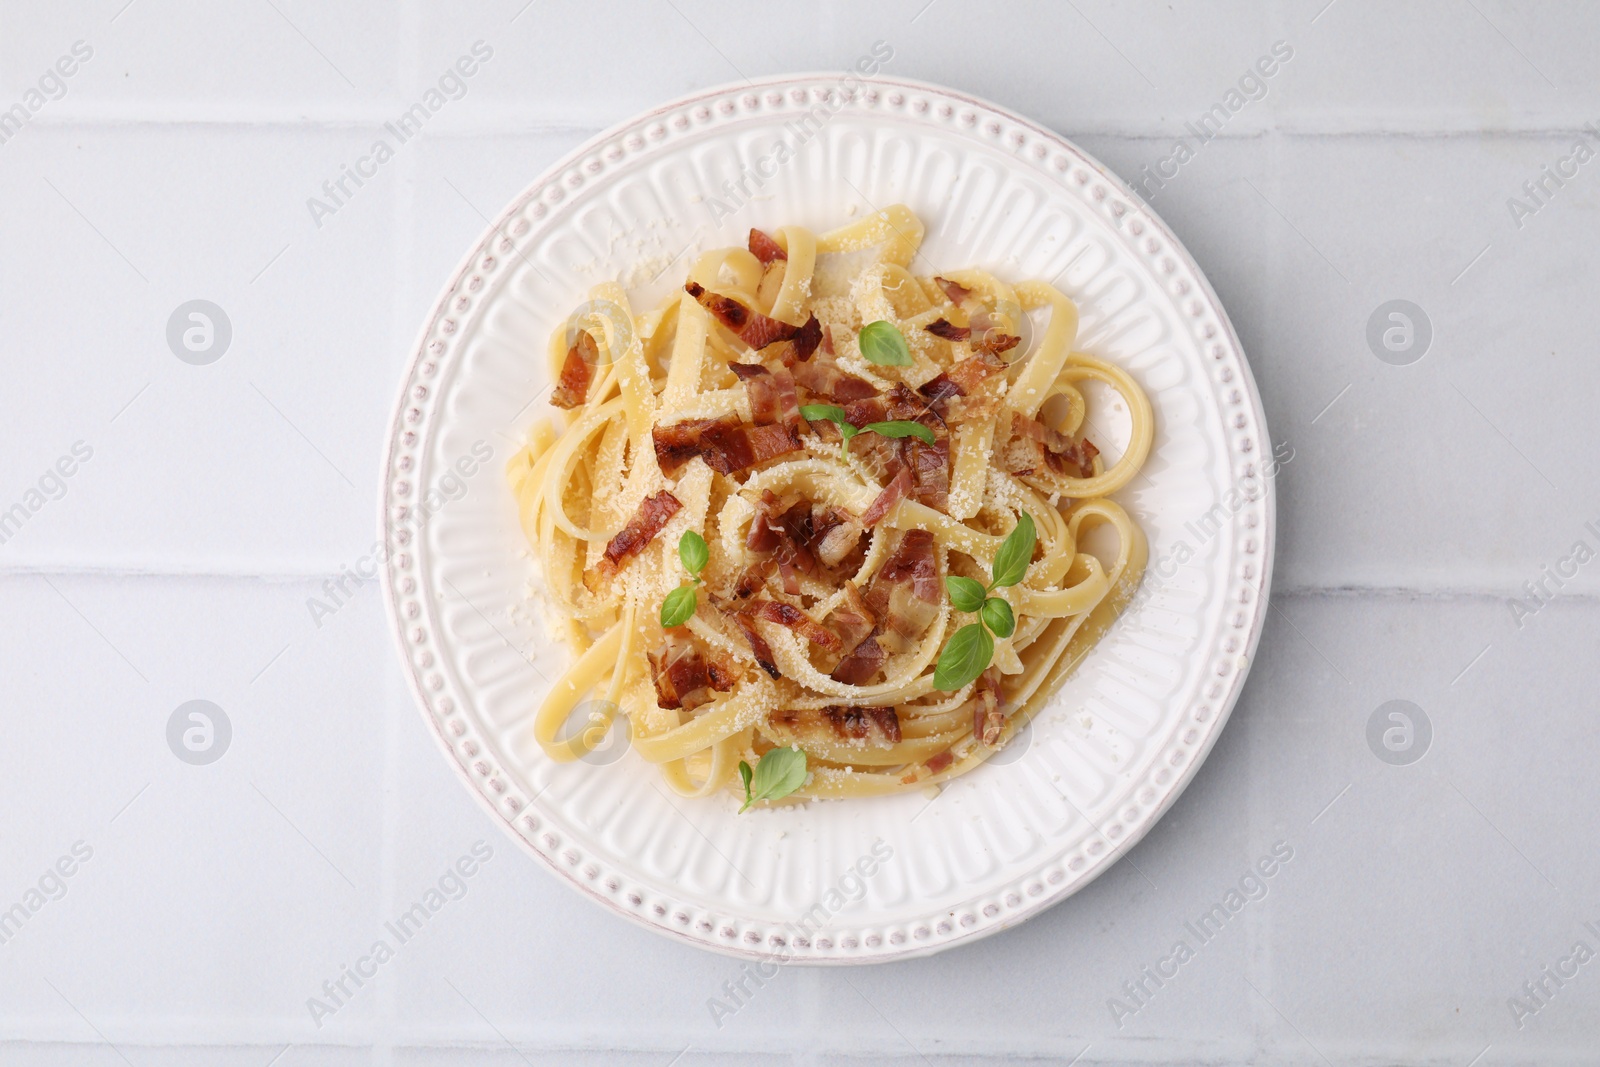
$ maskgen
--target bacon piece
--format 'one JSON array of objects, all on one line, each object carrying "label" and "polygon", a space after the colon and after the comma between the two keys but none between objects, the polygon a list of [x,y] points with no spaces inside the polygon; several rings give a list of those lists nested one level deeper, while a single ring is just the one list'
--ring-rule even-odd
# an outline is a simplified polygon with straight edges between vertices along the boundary
[{"label": "bacon piece", "polygon": [[793,429],[801,427],[802,419],[800,414],[798,396],[793,375],[786,369],[771,370],[759,364],[730,363],[729,367],[744,383],[751,406],[752,420],[757,426],[781,423]]},{"label": "bacon piece", "polygon": [[863,599],[864,612],[874,617],[874,626],[870,634],[844,656],[831,674],[832,679],[845,684],[866,685],[877,676],[890,652],[905,651],[937,616],[940,595],[932,532],[912,529],[901,536],[900,542],[873,578]]},{"label": "bacon piece", "polygon": [[902,467],[867,508],[860,520],[865,527],[873,527],[887,515],[908,493],[912,486],[912,477],[909,469]]},{"label": "bacon piece", "polygon": [[1004,333],[992,328],[984,331],[983,339],[973,343],[974,351],[998,356],[1019,344],[1021,340],[1019,336]]},{"label": "bacon piece", "polygon": [[753,228],[749,231],[748,242],[748,250],[765,266],[777,261],[783,261],[787,259],[787,255],[784,249],[769,235],[757,228]]},{"label": "bacon piece", "polygon": [[686,283],[685,290],[713,315],[722,324],[753,349],[759,349],[778,341],[790,340],[798,334],[799,328],[768,317],[747,307],[738,300],[708,291],[693,281]]},{"label": "bacon piece", "polygon": [[592,335],[586,331],[579,331],[575,342],[569,349],[562,367],[559,380],[551,396],[551,404],[559,408],[569,409],[584,405],[587,393],[595,375],[595,367],[598,356],[598,347]]},{"label": "bacon piece", "polygon": [[812,521],[812,541],[810,545],[814,554],[826,566],[837,567],[856,549],[865,530],[848,512],[819,505],[813,508]]},{"label": "bacon piece", "polygon": [[945,293],[953,304],[960,306],[972,296],[972,290],[955,282],[937,276],[933,279]]},{"label": "bacon piece", "polygon": [[[974,295],[971,289],[943,278],[934,279],[951,301],[967,313],[970,324],[965,329],[945,323],[948,329],[958,331],[963,329],[967,331],[965,337],[947,338],[954,340],[966,340],[976,335],[981,335],[981,339],[973,342],[974,350],[987,352],[997,356],[1020,343],[1020,337],[1003,332],[1000,327],[1003,321],[990,312]],[[946,335],[934,330],[936,323],[927,328],[940,336]]]},{"label": "bacon piece", "polygon": [[814,314],[811,314],[793,338],[793,356],[799,362],[807,362],[817,350],[823,339],[823,332],[821,324]]},{"label": "bacon piece", "polygon": [[939,375],[920,386],[918,392],[928,399],[930,403],[937,403],[944,400],[964,395],[964,390],[945,372],[941,372]]},{"label": "bacon piece", "polygon": [[797,383],[813,393],[841,403],[876,396],[879,392],[871,383],[840,368],[830,343],[826,340],[822,347],[821,355],[806,362],[798,363],[792,368]]},{"label": "bacon piece", "polygon": [[714,419],[691,420],[652,429],[652,436],[658,461],[664,472],[670,475],[695,456],[701,456],[713,470],[723,474],[731,474],[800,448],[799,439],[791,429],[781,425],[747,427],[734,413]]},{"label": "bacon piece", "polygon": [[663,490],[643,499],[636,514],[619,533],[612,538],[605,548],[603,559],[598,563],[595,573],[599,579],[609,579],[640,553],[681,507],[680,501],[669,491]]},{"label": "bacon piece", "polygon": [[809,427],[801,414],[797,388],[792,374],[787,370],[779,369],[772,374],[777,393],[777,409],[778,421],[792,430],[802,430]]},{"label": "bacon piece", "polygon": [[943,372],[920,387],[918,391],[931,403],[957,396],[963,396],[974,392],[990,377],[1005,370],[1007,365],[994,354],[986,349],[980,348],[975,356],[957,362],[949,372]]},{"label": "bacon piece", "polygon": [[947,433],[936,438],[936,443],[930,446],[918,440],[908,438],[904,443],[907,447],[908,466],[911,471],[913,484],[910,493],[912,498],[929,507],[942,511],[947,508],[950,479],[950,441]]},{"label": "bacon piece", "polygon": [[759,364],[730,363],[729,368],[743,381],[750,404],[752,421],[757,425],[771,425],[779,420],[779,402],[778,389],[772,373]]},{"label": "bacon piece", "polygon": [[802,446],[794,431],[783,425],[755,426],[747,430],[747,441],[751,456],[748,462],[733,464],[731,455],[727,461],[728,470],[723,470],[716,456],[707,456],[707,464],[721,473],[732,473],[745,467],[758,465],[786,453],[799,450]]},{"label": "bacon piece", "polygon": [[767,553],[776,548],[785,531],[781,520],[783,509],[782,501],[769,490],[763,490],[760,499],[755,503],[756,514],[752,521],[746,540],[746,547],[753,551]]},{"label": "bacon piece", "polygon": [[902,737],[897,713],[894,707],[852,707],[840,705],[830,705],[821,709],[837,732],[852,739],[879,739],[892,744],[900,744]]},{"label": "bacon piece", "polygon": [[896,548],[874,577],[867,591],[866,600],[879,620],[880,639],[889,638],[890,651],[899,651],[920,635],[937,616],[940,596],[933,536],[929,531],[911,530],[905,532]]},{"label": "bacon piece", "polygon": [[670,709],[683,708],[691,709],[710,700],[712,691],[724,692],[732,689],[738,679],[737,673],[730,665],[718,660],[708,661],[685,627],[674,627],[665,631],[663,648],[658,652],[646,652],[659,707]]},{"label": "bacon piece", "polygon": [[937,774],[952,764],[955,757],[947,750],[930,758],[925,764],[930,774]]},{"label": "bacon piece", "polygon": [[902,738],[898,715],[894,707],[863,707],[835,704],[816,709],[775,711],[768,720],[781,730],[800,735],[829,731],[839,740],[877,745],[898,744]]},{"label": "bacon piece", "polygon": [[737,612],[731,615],[751,647],[755,661],[772,679],[779,679],[782,675],[775,663],[774,655],[770,646],[754,626],[752,621],[742,612]]},{"label": "bacon piece", "polygon": [[949,372],[950,380],[959,387],[964,395],[973,393],[986,381],[993,376],[1005,372],[1008,365],[995,353],[980,347],[974,356],[958,361]]},{"label": "bacon piece", "polygon": [[842,643],[834,633],[824,628],[800,609],[788,604],[762,598],[754,601],[743,611],[751,617],[778,624],[792,630],[812,643],[829,651],[837,653],[842,651]]},{"label": "bacon piece", "polygon": [[957,327],[944,318],[941,318],[924,327],[926,331],[945,340],[959,342],[969,340],[972,331],[969,327]]},{"label": "bacon piece", "polygon": [[708,660],[708,675],[712,689],[718,692],[726,692],[732,690],[737,684],[741,674],[732,663],[722,658]]},{"label": "bacon piece", "polygon": [[1093,458],[1099,454],[1099,449],[1084,437],[1076,440],[1018,412],[1013,412],[1007,438],[996,447],[996,454],[1002,469],[1014,474],[1029,474],[1043,467],[1057,474],[1069,474],[1081,478],[1093,477]]},{"label": "bacon piece", "polygon": [[817,537],[814,526],[812,505],[802,500],[780,499],[769,490],[764,490],[755,505],[756,511],[746,538],[746,547],[755,552],[772,553],[786,593],[800,594],[799,574],[814,574],[817,568],[817,559],[813,550]]},{"label": "bacon piece", "polygon": [[935,427],[940,420],[927,399],[913,392],[902,383],[895,383],[889,393],[851,401],[845,405],[847,421],[861,428],[872,422],[890,420],[923,421]]},{"label": "bacon piece", "polygon": [[770,559],[764,559],[756,562],[745,568],[736,580],[730,596],[734,599],[742,600],[751,596],[763,588],[766,578],[774,569],[774,562]]},{"label": "bacon piece", "polygon": [[869,636],[843,657],[830,676],[834,681],[850,685],[864,685],[870,683],[880,671],[888,653],[879,645],[875,636]]},{"label": "bacon piece", "polygon": [[871,635],[877,620],[875,615],[861,594],[859,588],[850,580],[844,584],[844,597],[823,621],[823,625],[830,627],[840,640],[842,648],[848,653]]},{"label": "bacon piece", "polygon": [[973,695],[974,707],[974,721],[973,734],[983,745],[992,746],[997,743],[1003,731],[1006,719],[1001,710],[1003,694],[999,672],[993,666],[983,672],[977,681]]},{"label": "bacon piece", "polygon": [[874,578],[874,584],[910,581],[913,585],[917,596],[927,602],[937,605],[941,599],[934,550],[934,536],[929,530],[913,529],[904,532],[899,543]]}]

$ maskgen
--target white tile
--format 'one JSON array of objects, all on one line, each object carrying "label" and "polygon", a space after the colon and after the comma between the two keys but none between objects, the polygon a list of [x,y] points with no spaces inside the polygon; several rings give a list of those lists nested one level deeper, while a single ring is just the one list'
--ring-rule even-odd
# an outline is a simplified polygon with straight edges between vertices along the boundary
[{"label": "white tile", "polygon": [[4,96],[15,98],[32,86],[81,40],[88,55],[60,91],[48,80],[43,90],[52,97],[38,112],[52,117],[58,110],[133,103],[148,113],[195,102],[316,104],[325,101],[347,104],[380,98],[394,89],[400,45],[399,25],[388,5],[375,0],[332,6],[289,0],[238,7],[188,4],[176,0],[104,0],[85,5],[39,5],[12,1],[0,8],[6,27],[0,51]]}]

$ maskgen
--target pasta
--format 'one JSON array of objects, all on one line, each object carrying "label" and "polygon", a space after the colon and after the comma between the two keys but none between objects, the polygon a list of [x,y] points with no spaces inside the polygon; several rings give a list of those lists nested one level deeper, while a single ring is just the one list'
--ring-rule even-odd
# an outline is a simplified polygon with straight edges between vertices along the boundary
[{"label": "pasta", "polygon": [[[603,283],[552,338],[548,354],[561,416],[537,422],[507,468],[525,534],[545,583],[554,628],[575,659],[532,718],[535,739],[558,762],[583,758],[625,715],[633,748],[684,797],[744,790],[746,797],[853,798],[925,789],[970,771],[1007,743],[1106,633],[1139,585],[1147,554],[1142,530],[1110,496],[1136,476],[1151,447],[1155,418],[1144,391],[1122,368],[1076,349],[1077,307],[1045,281],[1010,284],[982,270],[913,275],[924,226],[906,206],[896,206],[822,235],[792,225],[698,257],[683,288],[650,309],[635,312],[620,285]],[[1130,443],[1110,468],[1089,438],[1088,381],[1110,387],[1131,419]],[[799,767],[775,768],[794,780],[777,792],[759,792],[763,757],[785,747],[805,753]],[[562,731],[578,707],[600,708],[588,730],[568,738]]]}]

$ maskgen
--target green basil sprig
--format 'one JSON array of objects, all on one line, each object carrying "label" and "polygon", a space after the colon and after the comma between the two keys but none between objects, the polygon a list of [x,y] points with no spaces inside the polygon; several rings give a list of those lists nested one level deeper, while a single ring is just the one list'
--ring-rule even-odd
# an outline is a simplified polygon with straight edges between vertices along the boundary
[{"label": "green basil sprig", "polygon": [[761,757],[753,771],[746,761],[741,760],[738,767],[745,793],[745,803],[739,810],[743,812],[759,801],[780,799],[793,793],[804,784],[807,774],[807,759],[804,752],[794,747],[773,748]]},{"label": "green basil sprig", "polygon": [[1022,512],[1014,529],[1004,540],[996,554],[988,587],[973,579],[948,575],[945,582],[952,605],[959,611],[978,614],[980,621],[959,628],[945,644],[936,665],[934,687],[943,691],[956,691],[973,682],[990,664],[993,654],[993,636],[1008,638],[1015,630],[1015,619],[1010,604],[1003,599],[989,595],[994,589],[1016,585],[1024,578],[1037,542],[1035,526],[1028,513]]},{"label": "green basil sprig", "polygon": [[907,420],[895,420],[870,423],[858,428],[849,422],[845,409],[837,405],[823,404],[802,405],[800,409],[802,417],[808,421],[831,421],[838,427],[842,440],[842,457],[847,456],[849,444],[853,437],[862,432],[873,432],[888,438],[914,437],[930,446],[935,445],[937,440],[932,430],[918,422]]},{"label": "green basil sprig", "polygon": [[678,549],[681,562],[692,578],[691,582],[681,585],[669,593],[663,601],[660,611],[660,622],[664,629],[685,624],[697,611],[697,587],[702,581],[699,575],[709,561],[709,548],[703,537],[693,530],[688,530],[681,536]]}]

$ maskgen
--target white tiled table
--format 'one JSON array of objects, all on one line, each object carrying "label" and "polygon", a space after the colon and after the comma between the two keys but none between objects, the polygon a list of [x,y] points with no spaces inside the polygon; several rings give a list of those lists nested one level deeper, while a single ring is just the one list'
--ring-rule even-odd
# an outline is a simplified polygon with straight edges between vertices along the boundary
[{"label": "white tiled table", "polygon": [[[0,945],[0,1060],[7,1064],[358,1064],[990,1062],[1004,1055],[1093,1063],[1553,1064],[1600,1060],[1600,962],[1589,961],[1520,1014],[1511,1001],[1600,927],[1600,749],[1593,667],[1600,636],[1600,566],[1585,567],[1519,627],[1512,604],[1600,520],[1600,314],[1591,255],[1600,221],[1600,161],[1588,162],[1518,225],[1507,203],[1600,119],[1600,10],[1575,0],[1282,1],[1268,4],[1008,3],[766,5],[647,0],[624,4],[118,0],[54,4],[0,2],[0,108],[65,87],[0,144],[0,511],[45,481],[50,498],[0,546],[5,739],[0,760],[0,908],[64,885]],[[654,937],[584,902],[500,837],[435,752],[397,673],[374,584],[316,626],[305,600],[370,546],[382,429],[403,355],[439,284],[491,215],[555,157],[604,126],[693,87],[780,71],[843,68],[881,39],[895,50],[885,71],[966,88],[1052,125],[1134,181],[1279,40],[1294,56],[1151,200],[1209,272],[1251,355],[1274,437],[1295,451],[1281,475],[1274,609],[1244,698],[1203,772],[1132,857],[1068,902],[1014,931],[925,961],[850,971],[789,968],[721,1029],[705,1008],[739,964]],[[376,939],[383,923],[482,838],[494,851],[467,889],[319,1028],[305,1002]],[[305,204],[477,39],[494,49],[465,91],[319,227]],[[1107,1006],[1280,841],[1294,853],[1253,902],[1127,1018]],[[164,734],[173,708],[199,697],[224,707],[234,731],[225,759],[199,767],[175,759]],[[196,297],[221,305],[234,329],[230,350],[209,367],[180,363],[164,339],[169,314]],[[1396,297],[1424,308],[1435,338],[1419,363],[1390,366],[1368,350],[1368,316]],[[1422,761],[1393,767],[1368,749],[1367,718],[1389,699],[1413,700],[1433,723]],[[46,73],[81,40],[93,54],[58,84]],[[93,454],[58,483],[46,474],[76,446]]]}]

